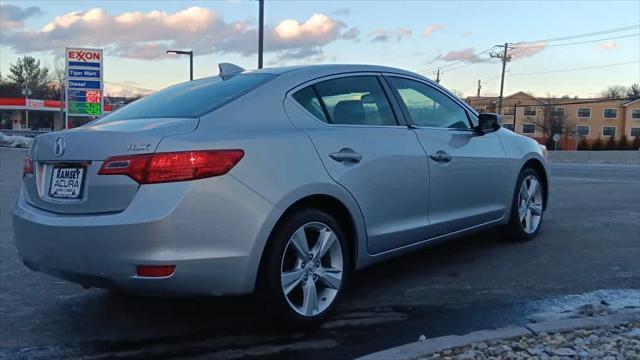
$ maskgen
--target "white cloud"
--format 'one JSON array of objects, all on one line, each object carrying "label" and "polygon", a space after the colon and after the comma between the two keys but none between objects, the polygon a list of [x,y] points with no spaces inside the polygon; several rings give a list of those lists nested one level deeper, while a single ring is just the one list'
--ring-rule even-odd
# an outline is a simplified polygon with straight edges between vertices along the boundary
[{"label": "white cloud", "polygon": [[304,48],[289,50],[284,50],[277,52],[275,56],[268,62],[268,65],[273,66],[281,66],[290,64],[293,62],[299,64],[309,64],[321,62],[325,59],[325,54],[323,50],[319,47],[313,48]]},{"label": "white cloud", "polygon": [[139,90],[134,87],[131,87],[118,84],[107,83],[105,86],[105,96],[110,97],[131,97],[144,96],[150,94],[150,92]]},{"label": "white cloud", "polygon": [[546,46],[547,46],[546,42],[537,42],[535,43],[530,43],[519,45],[515,49],[508,51],[514,61],[516,60],[533,56],[545,50]]},{"label": "white cloud", "polygon": [[373,30],[368,33],[371,42],[387,42],[394,39],[398,42],[405,38],[411,37],[412,33],[412,30],[407,28],[399,28],[394,30],[378,29]]},{"label": "white cloud", "polygon": [[619,46],[617,42],[613,40],[606,42],[598,46],[598,49],[603,50],[615,50],[619,48]]},{"label": "white cloud", "polygon": [[347,16],[351,14],[351,10],[347,8],[341,8],[330,12],[331,15],[340,16]]},{"label": "white cloud", "polygon": [[10,4],[0,4],[0,28],[4,31],[12,29],[18,29],[24,27],[24,21],[30,17],[42,15],[43,11],[37,6],[32,6],[25,8]]},{"label": "white cloud", "polygon": [[[127,12],[111,16],[105,9],[97,8],[80,12],[72,12],[56,17],[39,31],[27,30],[3,31],[2,42],[19,53],[38,51],[54,52],[69,46],[88,46],[105,48],[108,54],[124,57],[144,59],[152,59],[164,56],[165,50],[170,48],[193,49],[196,55],[215,53],[238,53],[246,56],[257,53],[257,30],[249,23],[240,21],[226,22],[217,12],[201,7],[192,7],[171,13],[161,11],[139,12]],[[303,21],[292,19],[286,19],[273,26],[265,26],[265,52],[271,52],[320,47],[339,39],[354,39],[353,28],[342,32],[348,27],[344,23],[324,14],[318,13]]]},{"label": "white cloud", "polygon": [[423,31],[423,36],[427,37],[431,36],[434,32],[441,30],[445,28],[445,26],[441,24],[432,24],[425,27],[425,29]]},{"label": "white cloud", "polygon": [[464,60],[472,63],[483,62],[489,61],[486,57],[480,56],[476,56],[475,48],[466,48],[468,49],[454,50],[450,51],[445,54],[441,54],[436,57],[435,60],[441,60],[451,62],[456,61],[460,61]]},{"label": "white cloud", "polygon": [[358,27],[353,27],[342,33],[341,37],[342,39],[353,40],[359,40],[360,30]]}]

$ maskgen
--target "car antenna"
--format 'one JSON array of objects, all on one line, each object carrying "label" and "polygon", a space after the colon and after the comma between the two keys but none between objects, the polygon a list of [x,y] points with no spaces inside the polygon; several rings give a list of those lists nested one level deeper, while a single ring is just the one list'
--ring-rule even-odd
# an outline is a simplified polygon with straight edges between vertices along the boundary
[{"label": "car antenna", "polygon": [[220,63],[218,64],[219,70],[219,76],[226,76],[235,75],[245,71],[245,69],[237,65],[230,63]]}]

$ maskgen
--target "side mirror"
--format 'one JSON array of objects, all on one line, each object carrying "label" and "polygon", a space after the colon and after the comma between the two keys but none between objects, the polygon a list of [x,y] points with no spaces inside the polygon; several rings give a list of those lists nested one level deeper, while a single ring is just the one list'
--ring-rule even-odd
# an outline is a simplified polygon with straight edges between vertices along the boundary
[{"label": "side mirror", "polygon": [[502,119],[501,115],[494,113],[480,113],[478,117],[478,125],[475,129],[477,132],[482,134],[497,131],[501,127]]}]

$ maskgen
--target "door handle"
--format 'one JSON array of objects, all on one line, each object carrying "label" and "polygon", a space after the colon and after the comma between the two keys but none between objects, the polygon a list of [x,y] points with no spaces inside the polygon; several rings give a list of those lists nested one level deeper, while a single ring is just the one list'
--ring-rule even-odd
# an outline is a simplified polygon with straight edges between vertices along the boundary
[{"label": "door handle", "polygon": [[429,155],[429,157],[437,162],[447,163],[451,161],[452,157],[448,154],[445,152],[441,150],[440,150],[435,153]]},{"label": "door handle", "polygon": [[363,156],[360,154],[349,148],[343,148],[338,152],[330,153],[329,156],[334,160],[338,162],[345,163],[359,163]]}]

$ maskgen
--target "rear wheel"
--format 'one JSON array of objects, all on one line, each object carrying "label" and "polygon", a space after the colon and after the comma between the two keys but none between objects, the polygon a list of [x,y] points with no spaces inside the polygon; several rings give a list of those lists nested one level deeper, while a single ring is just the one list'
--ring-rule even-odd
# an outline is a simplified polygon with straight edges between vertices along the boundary
[{"label": "rear wheel", "polygon": [[510,222],[505,228],[506,234],[511,240],[518,241],[524,241],[532,239],[536,236],[540,229],[544,213],[545,189],[538,172],[531,168],[525,168],[520,174],[517,183],[511,209]]},{"label": "rear wheel", "polygon": [[274,315],[284,318],[288,325],[300,326],[311,325],[321,321],[331,310],[342,292],[350,267],[348,252],[345,237],[337,221],[331,216],[323,211],[315,209],[301,209],[288,216],[275,232],[270,240],[261,272],[262,278],[258,289],[259,295],[269,308],[276,311]]}]

